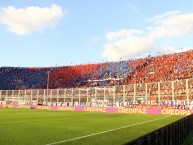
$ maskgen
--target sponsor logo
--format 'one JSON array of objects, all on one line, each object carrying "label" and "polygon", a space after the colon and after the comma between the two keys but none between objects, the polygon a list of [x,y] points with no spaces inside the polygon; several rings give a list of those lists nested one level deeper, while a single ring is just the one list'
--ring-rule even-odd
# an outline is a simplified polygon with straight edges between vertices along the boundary
[{"label": "sponsor logo", "polygon": [[147,113],[146,109],[140,108],[119,108],[118,111],[118,113],[132,113],[143,114],[147,114]]},{"label": "sponsor logo", "polygon": [[162,109],[161,114],[175,115],[187,115],[185,116],[192,114],[193,112],[190,110],[186,110],[172,109]]},{"label": "sponsor logo", "polygon": [[58,110],[65,111],[75,111],[75,107],[58,107]]},{"label": "sponsor logo", "polygon": [[50,109],[50,106],[36,106],[37,109],[48,110]]},{"label": "sponsor logo", "polygon": [[106,108],[102,107],[86,107],[85,106],[84,111],[97,112],[106,112]]}]

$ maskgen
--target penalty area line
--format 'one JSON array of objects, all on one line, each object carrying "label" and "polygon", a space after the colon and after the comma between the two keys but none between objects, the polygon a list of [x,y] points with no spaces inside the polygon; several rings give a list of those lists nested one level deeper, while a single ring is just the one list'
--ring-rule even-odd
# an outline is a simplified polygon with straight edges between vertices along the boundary
[{"label": "penalty area line", "polygon": [[54,145],[58,144],[72,141],[80,139],[89,137],[97,135],[102,134],[109,132],[110,132],[122,129],[134,126],[143,124],[155,121],[164,119],[172,116],[167,116],[165,117],[155,119],[142,122],[138,123],[125,126],[117,128],[104,131],[88,135],[83,136],[70,139],[57,142],[46,144],[47,145]]}]

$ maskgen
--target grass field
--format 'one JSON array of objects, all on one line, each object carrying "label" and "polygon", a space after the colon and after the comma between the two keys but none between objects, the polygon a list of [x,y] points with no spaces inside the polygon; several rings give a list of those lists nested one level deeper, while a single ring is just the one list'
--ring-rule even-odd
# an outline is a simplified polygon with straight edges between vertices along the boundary
[{"label": "grass field", "polygon": [[62,145],[120,145],[140,136],[180,119],[183,116],[152,115],[140,114],[120,114],[104,113],[82,112],[72,112],[52,111],[44,110],[22,109],[0,108],[0,145],[49,145],[53,144]]}]

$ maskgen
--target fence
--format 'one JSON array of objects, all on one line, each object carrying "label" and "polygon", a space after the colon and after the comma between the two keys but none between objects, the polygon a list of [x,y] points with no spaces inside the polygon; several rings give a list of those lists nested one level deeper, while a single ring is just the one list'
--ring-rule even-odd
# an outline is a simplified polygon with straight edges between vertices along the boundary
[{"label": "fence", "polygon": [[168,125],[162,128],[145,135],[127,143],[124,145],[181,145],[188,135],[193,129],[193,115],[190,115],[178,121]]},{"label": "fence", "polygon": [[0,90],[0,102],[6,102],[10,101],[12,102],[16,102],[20,104],[39,104],[54,105],[61,106],[62,104],[65,106],[75,106],[79,105],[90,106],[112,106],[114,105],[118,107],[121,106],[127,106],[131,104],[160,105],[168,105],[168,104],[172,106],[177,105],[182,105],[186,106],[191,104],[193,107],[193,78],[189,79],[181,80],[162,82],[152,83],[130,84],[126,85],[108,86],[99,87],[77,88],[50,89],[19,90]]}]

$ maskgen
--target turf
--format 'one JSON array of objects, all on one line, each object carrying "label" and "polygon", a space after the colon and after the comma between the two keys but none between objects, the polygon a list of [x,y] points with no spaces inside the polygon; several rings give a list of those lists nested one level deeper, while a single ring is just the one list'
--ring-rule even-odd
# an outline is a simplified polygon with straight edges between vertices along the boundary
[{"label": "turf", "polygon": [[[0,144],[5,145],[44,145],[52,143],[71,139],[96,133],[108,130],[130,125],[164,117],[168,115],[158,115],[136,114],[120,114],[104,113],[82,112],[72,112],[52,111],[44,110],[22,109],[0,108]],[[151,122],[147,122],[142,124],[121,129],[92,136],[80,139],[61,143],[58,145],[120,145],[140,136],[180,119],[183,116],[171,116],[160,120],[156,120]]]}]

